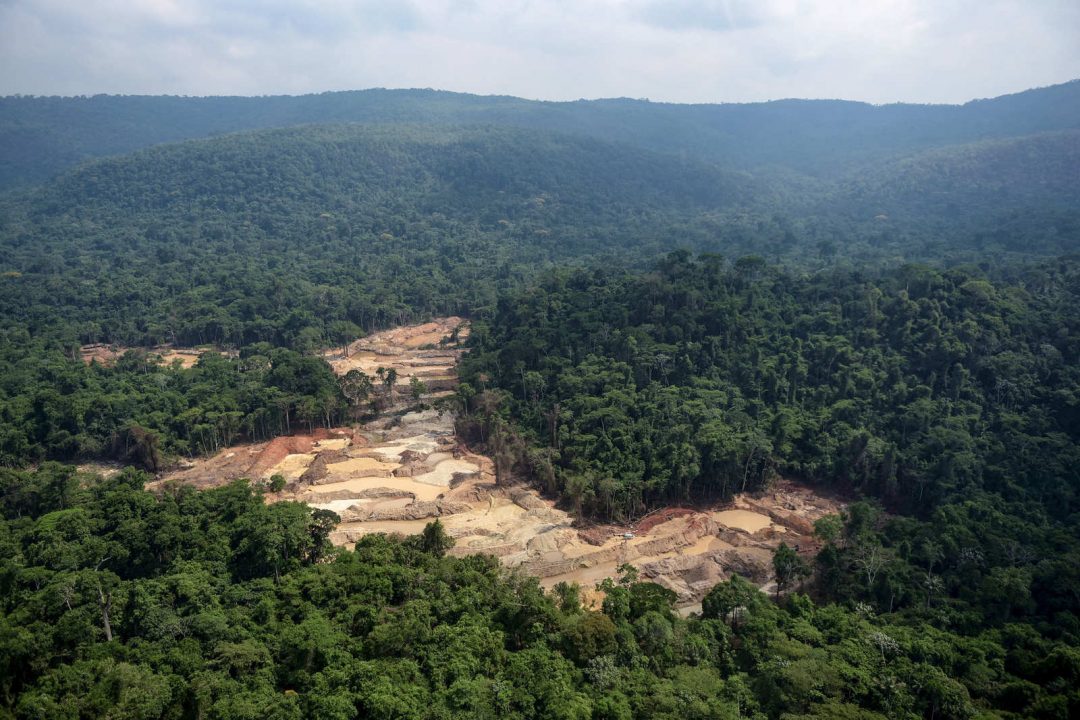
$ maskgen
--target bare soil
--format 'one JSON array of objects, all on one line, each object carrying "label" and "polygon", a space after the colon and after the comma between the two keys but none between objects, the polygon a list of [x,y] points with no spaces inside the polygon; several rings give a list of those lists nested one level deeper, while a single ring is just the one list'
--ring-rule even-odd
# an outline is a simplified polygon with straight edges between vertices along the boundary
[{"label": "bare soil", "polygon": [[161,345],[148,348],[133,348],[119,345],[99,344],[83,345],[80,349],[80,356],[83,361],[88,364],[95,361],[103,365],[112,365],[129,350],[136,349],[145,350],[149,356],[158,358],[163,365],[170,366],[177,360],[183,368],[193,367],[204,353],[212,351],[228,356],[235,356],[235,351],[207,347],[200,348],[177,347],[170,345]]},{"label": "bare soil", "polygon": [[[675,590],[682,607],[693,608],[715,583],[737,573],[764,587],[772,581],[771,555],[782,540],[807,555],[817,550],[812,534],[812,521],[843,509],[842,501],[823,497],[796,483],[781,481],[766,493],[737,496],[731,504],[713,508],[670,507],[650,514],[632,526],[592,525],[587,527],[527,486],[497,486],[491,460],[466,448],[455,438],[452,415],[431,410],[404,412],[403,394],[381,417],[356,430],[344,428],[279,438],[267,443],[238,446],[163,477],[158,483],[176,480],[207,488],[240,477],[267,478],[279,472],[291,481],[285,490],[268,500],[297,500],[338,513],[342,520],[330,540],[344,546],[369,533],[415,534],[436,516],[456,542],[451,554],[488,553],[539,578],[546,588],[563,581],[581,584],[587,602],[599,602],[603,595],[592,588],[603,579],[616,576],[622,563],[634,564],[642,576]],[[446,318],[422,325],[399,328],[355,341],[347,358],[339,350],[324,354],[339,374],[357,367],[372,375],[377,367],[397,368],[400,378],[442,379],[444,390],[456,384],[454,368],[462,348],[444,341],[457,327],[461,338],[468,332],[460,318]]]}]

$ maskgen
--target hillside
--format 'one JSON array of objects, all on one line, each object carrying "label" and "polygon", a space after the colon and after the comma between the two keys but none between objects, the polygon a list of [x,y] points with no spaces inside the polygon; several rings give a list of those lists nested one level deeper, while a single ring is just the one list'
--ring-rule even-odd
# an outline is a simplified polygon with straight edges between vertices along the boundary
[{"label": "hillside", "polygon": [[887,232],[902,228],[954,247],[966,243],[980,251],[1005,250],[1026,253],[1075,253],[1080,237],[1080,131],[1066,131],[954,146],[928,151],[870,167],[848,176],[836,184],[836,191],[815,210],[820,215],[846,216],[855,221],[867,221],[878,230]]},{"label": "hillside", "polygon": [[494,290],[521,274],[555,261],[607,256],[607,264],[635,263],[669,249],[673,223],[769,195],[754,180],[695,163],[590,139],[505,128],[436,129],[413,126],[382,127],[342,125],[263,131],[160,147],[86,165],[6,206],[0,237],[4,277],[0,297],[6,321],[56,329],[58,321],[84,342],[244,344],[261,340],[297,346],[304,331],[321,339],[330,323],[348,320],[370,328],[425,314],[471,313],[491,304]]},{"label": "hillside", "polygon": [[1080,132],[1070,131],[938,149],[870,167],[833,183],[788,173],[728,172],[708,164],[580,136],[506,127],[350,124],[263,130],[160,146],[86,164],[40,187],[8,197],[0,214],[0,304],[7,322],[80,341],[133,345],[273,342],[301,349],[328,341],[333,324],[347,321],[370,329],[435,314],[476,314],[493,308],[496,294],[551,264],[568,261],[635,268],[679,247],[737,257],[753,253],[792,267],[973,260],[978,253],[1020,257],[1074,252],[1080,244]]},{"label": "hillside", "polygon": [[492,124],[575,133],[722,164],[740,170],[774,165],[810,175],[829,176],[881,159],[946,145],[1080,127],[1080,82],[1074,82],[956,106],[899,104],[880,106],[833,100],[786,100],[766,103],[682,105],[623,99],[564,102],[540,102],[511,97],[479,96],[429,90],[370,90],[276,97],[205,97],[96,96],[87,98],[11,97],[0,99],[0,189],[38,183],[88,158],[125,153],[152,145],[252,129],[335,122],[391,123]]},{"label": "hillside", "polygon": [[[757,106],[663,106],[627,100],[560,104],[415,91],[256,99],[119,98],[3,101],[45,113],[24,119],[6,178],[21,185],[0,200],[0,717],[339,718],[365,717],[858,719],[1080,718],[1080,263],[1080,202],[1074,84],[953,108],[789,101]],[[801,516],[793,486],[830,501]],[[59,463],[112,462],[104,478]],[[373,331],[438,317],[442,322],[375,335]],[[775,577],[772,600],[748,584]],[[91,151],[126,153],[67,166]]]}]

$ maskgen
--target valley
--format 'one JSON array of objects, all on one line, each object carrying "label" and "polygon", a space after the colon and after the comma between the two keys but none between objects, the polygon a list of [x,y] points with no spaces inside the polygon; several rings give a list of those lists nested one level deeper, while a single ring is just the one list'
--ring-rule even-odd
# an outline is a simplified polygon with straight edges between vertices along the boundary
[{"label": "valley", "polygon": [[954,106],[799,100],[693,106],[622,98],[552,103],[411,89],[234,98],[127,96],[0,98],[0,284],[0,718],[470,718],[858,720],[1080,717],[1080,244],[1080,81]]},{"label": "valley", "polygon": [[[764,492],[737,496],[732,503],[719,507],[670,507],[651,513],[630,526],[586,524],[521,482],[498,483],[491,460],[456,439],[453,412],[438,402],[456,387],[455,368],[469,331],[463,319],[452,317],[380,332],[349,344],[347,357],[339,348],[324,355],[339,376],[357,368],[373,378],[379,370],[396,372],[398,389],[393,391],[393,401],[372,420],[354,428],[331,428],[233,447],[164,475],[151,488],[178,482],[209,489],[242,477],[265,482],[279,474],[286,481],[283,491],[266,494],[269,501],[293,500],[337,513],[342,520],[330,538],[335,545],[348,546],[369,533],[416,534],[437,517],[455,542],[451,555],[483,553],[497,556],[503,564],[538,577],[546,588],[561,582],[580,584],[587,604],[600,598],[592,588],[605,578],[616,578],[625,562],[637,567],[641,576],[675,591],[680,608],[694,609],[708,590],[735,572],[763,588],[772,587],[772,551],[783,541],[805,555],[814,554],[813,521],[843,509],[843,503],[784,480]],[[404,389],[415,376],[428,388],[418,404]]]}]

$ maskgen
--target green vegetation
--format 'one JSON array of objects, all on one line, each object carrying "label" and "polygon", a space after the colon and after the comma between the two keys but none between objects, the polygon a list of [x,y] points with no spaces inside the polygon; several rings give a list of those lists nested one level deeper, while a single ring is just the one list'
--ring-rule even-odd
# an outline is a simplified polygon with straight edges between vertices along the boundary
[{"label": "green vegetation", "polygon": [[942,504],[986,492],[1017,502],[1036,500],[1050,514],[1063,520],[1078,510],[1080,350],[1080,266],[1067,261],[1020,270],[1014,279],[993,281],[976,269],[937,270],[916,265],[882,273],[820,273],[810,276],[781,272],[750,256],[729,265],[716,255],[696,259],[677,251],[649,275],[574,271],[552,273],[504,302],[490,322],[473,325],[474,350],[464,362],[462,396],[475,411],[464,429],[478,439],[483,432],[513,446],[513,433],[497,431],[508,419],[527,442],[516,448],[516,461],[601,517],[630,519],[667,502],[730,497],[735,492],[763,487],[778,473],[879,498],[891,508],[921,515]]},{"label": "green vegetation", "polygon": [[3,327],[30,327],[68,341],[153,345],[159,343],[245,345],[262,341],[305,351],[342,342],[341,327],[380,328],[432,315],[475,314],[495,304],[494,294],[537,268],[559,261],[625,254],[634,262],[668,249],[664,231],[689,214],[733,204],[753,190],[730,173],[594,141],[505,129],[438,130],[433,128],[336,126],[256,133],[152,149],[133,156],[91,164],[9,205],[0,232],[4,276],[0,278],[0,308]]},{"label": "green vegetation", "polygon": [[341,383],[322,359],[263,344],[248,347],[234,360],[213,352],[202,355],[194,368],[165,367],[148,359],[146,351],[130,350],[113,366],[87,365],[39,342],[24,346],[0,345],[0,392],[5,401],[0,409],[0,465],[17,466],[46,459],[75,460],[111,457],[157,471],[173,456],[210,454],[241,439],[263,440],[298,429],[332,425],[344,420],[353,401],[344,396]]},{"label": "green vegetation", "polygon": [[[715,718],[1062,717],[1080,707],[1076,684],[1080,661],[1075,649],[1012,624],[969,637],[881,616],[864,607],[819,606],[799,594],[778,605],[737,577],[712,589],[699,619],[681,620],[671,611],[672,593],[627,573],[619,584],[609,580],[602,613],[582,609],[572,587],[545,596],[534,579],[507,575],[493,557],[444,557],[448,542],[437,522],[408,542],[370,535],[350,550],[332,550],[325,541],[335,517],[291,502],[267,505],[243,482],[201,493],[178,486],[156,497],[140,489],[144,478],[131,470],[104,481],[48,464],[35,473],[3,472],[0,572],[0,714],[15,718],[396,718]],[[847,533],[858,533],[857,521],[849,520]]]},{"label": "green vegetation", "polygon": [[1074,82],[956,106],[895,104],[880,106],[832,100],[784,100],[765,103],[702,105],[677,105],[622,98],[571,102],[539,102],[510,97],[486,97],[431,90],[371,90],[290,97],[151,97],[125,96],[0,98],[0,187],[15,187],[43,181],[86,159],[131,152],[148,146],[239,131],[317,123],[408,123],[497,125],[562,132],[609,140],[668,154],[694,157],[740,169],[780,167],[815,176],[834,175],[899,155],[943,146],[1080,127],[1076,106],[1080,98],[1080,83]]},{"label": "green vegetation", "polygon": [[[825,546],[818,557],[813,592],[820,598],[863,609],[911,632],[937,638],[962,655],[981,645],[983,662],[1018,669],[1022,663],[1003,659],[1029,641],[1049,656],[1072,655],[1080,639],[1080,530],[1076,489],[1080,486],[1080,326],[1080,268],[1072,260],[1013,270],[991,279],[973,267],[940,271],[917,265],[880,273],[787,274],[748,256],[729,266],[721,258],[677,252],[649,274],[589,271],[554,272],[505,301],[490,322],[473,324],[474,351],[465,360],[459,400],[469,411],[458,423],[465,436],[486,444],[501,473],[520,472],[561,495],[576,509],[605,518],[629,519],[667,503],[730,498],[735,492],[765,488],[780,474],[875,500],[853,505],[843,523],[829,518],[816,529]],[[1025,717],[1066,717],[1077,712],[1076,700],[1018,699],[1020,684],[1010,679],[990,692],[995,710]],[[811,569],[783,545],[773,559],[779,590],[799,587]],[[729,587],[704,605],[708,614],[739,615]],[[885,659],[900,633],[894,627],[877,638]],[[1066,681],[1043,678],[1042,687],[1066,688]],[[812,673],[819,680],[837,668]]]},{"label": "green vegetation", "polygon": [[[836,102],[684,107],[629,101],[541,103],[417,91],[328,94],[303,98],[0,99],[0,185],[20,188],[0,201],[0,718],[783,718],[1063,718],[1080,716],[1080,266],[1078,83],[958,107],[869,106]],[[583,609],[581,588],[561,584],[548,593],[487,557],[458,557],[439,522],[409,541],[369,536],[349,550],[327,545],[337,516],[293,503],[266,504],[260,492],[281,490],[284,477],[200,493],[175,486],[150,495],[133,467],[104,480],[52,462],[108,457],[155,472],[178,457],[356,418],[395,392],[420,404],[427,388],[385,371],[336,378],[317,351],[394,324],[453,314],[473,320],[457,398],[461,436],[491,453],[498,477],[528,477],[584,516],[627,521],[670,502],[714,502],[788,476],[857,498],[843,516],[819,520],[816,561],[783,544],[772,560],[778,583],[772,599],[735,576],[706,595],[700,617],[678,618],[671,593],[624,566],[622,580],[605,580],[602,612]],[[163,367],[140,349],[162,343],[211,346],[193,368]],[[405,119],[450,125],[324,125],[262,130],[150,148],[161,141],[307,122],[400,122]],[[110,367],[82,363],[77,346],[98,341],[134,347]],[[74,165],[78,160],[140,148],[137,153]]]},{"label": "green vegetation", "polygon": [[439,314],[487,315],[495,311],[496,296],[553,264],[644,268],[676,246],[735,257],[754,253],[795,269],[862,268],[906,260],[1020,259],[1072,251],[1080,231],[1080,186],[1076,174],[1080,136],[1076,132],[941,150],[877,168],[840,185],[769,174],[753,176],[592,139],[515,129],[353,125],[265,131],[149,149],[126,157],[93,162],[44,186],[0,202],[0,332],[32,331],[63,343],[222,345],[238,347],[263,341],[305,352],[340,343],[356,332]]}]

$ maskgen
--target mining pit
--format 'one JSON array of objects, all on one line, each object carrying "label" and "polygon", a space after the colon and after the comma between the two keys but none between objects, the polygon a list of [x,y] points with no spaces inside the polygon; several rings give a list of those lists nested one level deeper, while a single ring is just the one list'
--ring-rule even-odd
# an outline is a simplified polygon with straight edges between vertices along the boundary
[{"label": "mining pit", "polygon": [[764,588],[772,586],[772,552],[783,540],[807,557],[818,550],[811,524],[820,517],[842,511],[843,503],[786,480],[778,482],[766,493],[740,495],[723,507],[667,507],[632,524],[582,527],[573,516],[525,485],[497,485],[491,459],[471,451],[455,437],[452,413],[429,408],[431,401],[452,391],[468,325],[460,318],[452,317],[375,334],[324,354],[338,375],[357,367],[373,377],[378,368],[397,369],[399,387],[407,389],[410,377],[419,377],[429,389],[422,409],[411,409],[405,390],[375,420],[356,428],[321,429],[311,434],[279,437],[269,442],[237,446],[164,475],[151,486],[180,481],[207,489],[240,478],[264,481],[280,473],[288,481],[284,491],[267,495],[268,501],[295,500],[336,512],[342,520],[330,539],[337,545],[349,545],[368,533],[416,534],[437,517],[455,540],[451,555],[485,553],[539,578],[546,588],[563,581],[580,583],[587,604],[601,597],[592,588],[605,578],[617,576],[620,564],[631,563],[642,577],[673,589],[683,610],[694,610],[710,587],[736,573]]}]

